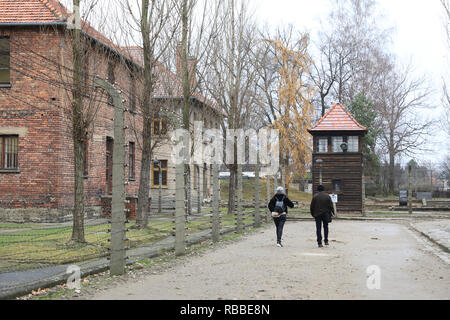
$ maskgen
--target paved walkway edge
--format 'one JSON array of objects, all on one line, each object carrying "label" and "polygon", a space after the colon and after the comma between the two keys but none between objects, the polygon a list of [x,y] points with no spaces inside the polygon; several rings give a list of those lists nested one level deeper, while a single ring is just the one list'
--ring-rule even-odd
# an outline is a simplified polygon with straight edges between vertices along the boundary
[{"label": "paved walkway edge", "polygon": [[410,222],[409,227],[426,238],[438,246],[444,251],[448,253],[450,253],[450,248],[446,245],[441,242],[440,239],[436,239],[436,238],[429,234],[424,230],[422,230],[418,228],[411,223]]}]

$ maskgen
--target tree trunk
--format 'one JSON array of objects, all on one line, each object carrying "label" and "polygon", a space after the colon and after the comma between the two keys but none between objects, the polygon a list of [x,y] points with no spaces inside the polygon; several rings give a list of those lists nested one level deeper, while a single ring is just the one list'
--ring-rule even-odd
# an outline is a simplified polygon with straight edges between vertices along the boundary
[{"label": "tree trunk", "polygon": [[79,139],[74,136],[73,142],[74,144],[74,199],[73,220],[72,241],[81,243],[85,243],[84,226],[84,181],[83,174],[84,168],[83,164],[84,154],[84,145]]},{"label": "tree trunk", "polygon": [[[73,80],[73,87],[72,96],[73,100],[72,105],[72,132],[74,156],[74,199],[73,220],[72,241],[83,243],[85,242],[84,231],[84,177],[83,179],[84,169],[83,162],[85,154],[84,142],[86,138],[86,134],[83,119],[83,86],[81,77],[83,65],[82,59],[81,36],[81,30],[75,26],[72,36]],[[74,8],[79,7],[79,0],[73,0],[73,4]],[[73,10],[78,14],[79,10]]]},{"label": "tree trunk", "polygon": [[395,158],[393,152],[390,152],[389,157],[390,161],[389,162],[389,179],[388,177],[389,184],[388,182],[389,193],[392,194],[394,193],[395,181]]},{"label": "tree trunk", "polygon": [[236,168],[233,164],[230,168],[229,188],[228,199],[228,214],[232,214],[235,210],[235,197],[236,191],[235,193],[236,183],[237,185],[236,180],[237,172]]},{"label": "tree trunk", "polygon": [[[188,66],[188,37],[189,23],[188,0],[183,0],[182,7],[181,17],[182,27],[182,57],[181,56],[182,64],[182,77],[183,99],[183,129],[190,133],[190,99],[191,95],[190,78]],[[185,187],[186,189],[185,196],[187,203],[187,214],[190,215],[192,206],[191,188],[190,169],[190,150],[185,155],[189,158],[184,159],[185,167]]]},{"label": "tree trunk", "polygon": [[141,229],[146,228],[148,224],[148,212],[150,204],[149,196],[150,190],[151,158],[152,158],[151,145],[151,117],[144,120],[142,140],[142,150],[141,167],[139,184],[138,197],[138,201],[136,213],[136,228]]},{"label": "tree trunk", "polygon": [[153,91],[153,80],[152,71],[153,67],[152,56],[152,50],[150,40],[150,33],[148,21],[149,7],[149,0],[142,0],[142,13],[140,26],[143,43],[144,73],[144,85],[141,109],[143,118],[142,152],[140,179],[138,195],[138,206],[136,212],[136,228],[141,229],[147,227],[148,222],[148,218],[150,187],[150,176],[152,156],[151,144],[152,134],[152,112],[151,99]]}]

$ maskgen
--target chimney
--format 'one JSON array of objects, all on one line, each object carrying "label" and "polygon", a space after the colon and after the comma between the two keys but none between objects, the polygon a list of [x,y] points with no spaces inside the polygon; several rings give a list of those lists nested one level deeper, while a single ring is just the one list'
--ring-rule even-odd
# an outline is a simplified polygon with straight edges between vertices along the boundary
[{"label": "chimney", "polygon": [[189,77],[190,81],[191,91],[193,91],[195,90],[197,85],[196,76],[196,72],[197,58],[193,57],[194,56],[189,56],[188,59],[188,63]]},{"label": "chimney", "polygon": [[[187,60],[188,66],[189,76],[190,80],[191,90],[195,89],[197,85],[196,77],[195,72],[196,74],[196,68],[197,60],[196,58],[192,56],[188,56],[188,62]],[[181,79],[179,80],[183,80],[182,56],[183,52],[183,47],[181,43],[178,43],[177,47],[176,48],[176,70],[177,76]]]}]

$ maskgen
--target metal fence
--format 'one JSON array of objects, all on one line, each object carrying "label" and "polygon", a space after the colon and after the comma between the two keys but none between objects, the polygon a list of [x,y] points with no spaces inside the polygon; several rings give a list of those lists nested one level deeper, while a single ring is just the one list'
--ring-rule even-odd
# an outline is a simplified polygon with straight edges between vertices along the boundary
[{"label": "metal fence", "polygon": [[[111,221],[107,219],[98,219],[94,220],[87,220],[85,226],[85,244],[71,243],[72,229],[71,222],[65,223],[27,223],[23,224],[11,223],[0,223],[0,276],[5,273],[44,268],[59,265],[74,264],[93,259],[108,257],[111,249]],[[162,249],[169,250],[173,249],[175,242],[175,210],[166,210],[160,214],[154,213],[150,214],[147,229],[136,229],[134,221],[127,221],[125,225],[126,231],[125,246],[127,251],[126,256],[134,259],[147,257]],[[201,214],[195,213],[199,211],[194,209],[192,214],[185,217],[186,235],[187,246],[191,243],[212,237],[213,226],[214,222],[211,205],[202,205]],[[256,226],[256,221],[267,222],[267,216],[264,208],[259,209],[259,218],[255,217],[255,208],[243,208],[242,212],[229,214],[226,207],[221,207],[218,224],[221,234],[229,232],[236,232],[240,223],[243,229]]]}]

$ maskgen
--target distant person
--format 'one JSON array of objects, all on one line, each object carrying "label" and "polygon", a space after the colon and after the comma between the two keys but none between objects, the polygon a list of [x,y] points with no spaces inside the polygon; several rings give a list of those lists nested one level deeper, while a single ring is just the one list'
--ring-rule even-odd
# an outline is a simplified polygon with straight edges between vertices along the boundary
[{"label": "distant person", "polygon": [[318,188],[319,193],[314,196],[311,202],[310,206],[310,210],[311,214],[315,219],[316,224],[316,228],[317,242],[319,247],[323,247],[322,242],[322,233],[321,231],[323,222],[324,236],[324,241],[325,245],[329,245],[328,240],[328,234],[329,232],[328,227],[328,223],[331,222],[331,216],[335,214],[332,201],[330,195],[326,193],[323,185],[319,185]]},{"label": "distant person", "polygon": [[278,187],[276,193],[273,198],[269,201],[268,207],[271,213],[276,227],[277,243],[277,247],[283,247],[281,242],[284,225],[286,221],[286,217],[288,212],[288,207],[293,209],[294,205],[292,202],[286,195],[283,187]]}]

